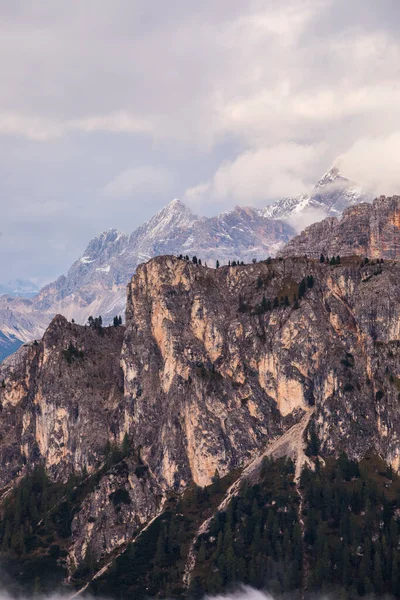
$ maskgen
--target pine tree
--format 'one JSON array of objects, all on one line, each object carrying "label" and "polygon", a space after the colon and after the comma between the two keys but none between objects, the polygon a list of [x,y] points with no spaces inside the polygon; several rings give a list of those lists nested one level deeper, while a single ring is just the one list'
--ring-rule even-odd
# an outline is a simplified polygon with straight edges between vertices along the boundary
[{"label": "pine tree", "polygon": [[219,260],[216,260],[216,268],[219,268],[220,266]]},{"label": "pine tree", "polygon": [[128,455],[130,451],[130,443],[129,438],[127,432],[124,435],[123,441],[122,444],[122,450],[123,456],[128,456]]},{"label": "pine tree", "polygon": [[264,295],[262,299],[261,306],[261,312],[264,313],[268,310],[268,303]]},{"label": "pine tree", "polygon": [[306,284],[304,279],[302,279],[299,285],[298,292],[298,296],[300,300],[305,294],[306,288]]}]

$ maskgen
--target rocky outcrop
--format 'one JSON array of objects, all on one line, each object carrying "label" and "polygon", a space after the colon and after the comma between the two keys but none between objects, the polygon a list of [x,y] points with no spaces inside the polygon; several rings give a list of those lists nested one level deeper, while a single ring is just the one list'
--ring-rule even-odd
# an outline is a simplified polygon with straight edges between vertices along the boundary
[{"label": "rocky outcrop", "polygon": [[279,252],[279,256],[307,256],[317,258],[321,253],[325,256],[338,256],[360,255],[366,257],[390,259],[398,260],[400,253],[400,196],[388,197],[382,196],[374,200],[372,204],[364,203],[351,207],[345,210],[340,220],[334,217],[328,218],[307,228],[298,236],[294,238]]},{"label": "rocky outcrop", "polygon": [[[160,510],[165,499],[193,484],[208,485],[217,471],[220,477],[249,464],[297,423],[311,415],[321,444],[321,454],[336,454],[342,449],[356,459],[372,448],[397,470],[400,466],[400,417],[398,411],[400,382],[400,265],[394,262],[360,265],[359,258],[344,259],[341,265],[330,266],[308,258],[289,258],[242,266],[211,269],[169,256],[159,257],[139,267],[128,288],[126,327],[97,330],[69,323],[63,316],[55,317],[41,342],[24,347],[0,366],[0,483],[4,489],[37,463],[44,464],[52,481],[65,482],[72,473],[83,478],[99,473],[93,485],[89,485],[73,517],[69,554],[71,566],[83,560],[89,548],[95,561],[102,560],[133,537]],[[107,466],[109,447],[120,448],[128,441],[132,452]]]},{"label": "rocky outcrop", "polygon": [[[399,368],[396,349],[399,336],[400,289],[397,282],[399,271],[398,264],[360,266],[357,258],[335,268],[305,259],[289,259],[250,266],[210,270],[171,258],[159,258],[141,266],[129,287],[126,331],[122,353],[126,398],[132,403],[127,418],[130,432],[143,447],[143,453],[164,485],[184,485],[192,478],[200,485],[208,484],[215,469],[223,474],[246,461],[278,435],[309,406],[316,405],[315,416],[325,452],[335,452],[341,447],[357,458],[372,446],[396,466],[399,453],[397,404]],[[296,309],[293,298],[302,279],[312,275],[314,283]],[[264,298],[272,301],[286,297],[292,305],[259,314]]]}]

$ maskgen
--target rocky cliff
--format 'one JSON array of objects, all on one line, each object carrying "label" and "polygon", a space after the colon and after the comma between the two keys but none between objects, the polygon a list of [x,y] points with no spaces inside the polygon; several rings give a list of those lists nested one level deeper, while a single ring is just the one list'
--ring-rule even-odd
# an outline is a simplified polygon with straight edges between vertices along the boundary
[{"label": "rocky cliff", "polygon": [[346,209],[340,219],[331,217],[309,226],[302,233],[291,240],[280,252],[279,256],[308,256],[318,258],[322,252],[325,256],[339,256],[360,255],[366,257],[390,259],[398,260],[400,249],[400,196],[388,197],[382,196],[374,200],[372,204],[364,203]]},{"label": "rocky cliff", "polygon": [[0,479],[4,494],[36,465],[43,465],[53,485],[70,485],[74,477],[81,482],[72,494],[68,531],[60,542],[66,553],[65,565],[71,574],[88,559],[101,566],[113,553],[121,551],[165,506],[172,494],[179,494],[192,485],[208,486],[216,475],[231,478],[270,448],[279,448],[279,454],[302,458],[310,420],[319,440],[321,455],[328,456],[343,450],[358,460],[370,449],[381,456],[397,471],[400,466],[400,419],[398,409],[400,394],[400,264],[389,261],[361,266],[359,259],[347,258],[334,267],[305,258],[281,259],[243,266],[211,269],[169,256],[156,258],[140,266],[128,287],[126,327],[95,329],[69,323],[64,317],[56,316],[39,343],[25,346],[0,366]]}]

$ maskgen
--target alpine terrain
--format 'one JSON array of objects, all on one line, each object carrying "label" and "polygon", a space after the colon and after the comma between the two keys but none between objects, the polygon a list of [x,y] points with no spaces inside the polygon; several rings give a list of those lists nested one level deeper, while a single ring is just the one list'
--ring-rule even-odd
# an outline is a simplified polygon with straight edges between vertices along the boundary
[{"label": "alpine terrain", "polygon": [[147,222],[129,235],[113,229],[106,231],[91,241],[82,256],[71,267],[67,275],[46,286],[31,300],[22,301],[12,299],[9,294],[0,298],[0,360],[12,352],[22,343],[39,338],[54,315],[58,313],[83,324],[90,315],[102,315],[105,323],[109,323],[116,314],[123,314],[125,310],[126,285],[139,264],[157,255],[168,254],[196,255],[213,267],[218,259],[221,265],[233,260],[249,262],[254,258],[261,259],[275,255],[303,226],[304,222],[309,223],[329,215],[338,216],[346,207],[371,199],[357,185],[342,176],[334,166],[316,185],[311,195],[280,200],[264,209],[237,207],[232,211],[210,218],[199,217],[178,200],[174,200]]}]

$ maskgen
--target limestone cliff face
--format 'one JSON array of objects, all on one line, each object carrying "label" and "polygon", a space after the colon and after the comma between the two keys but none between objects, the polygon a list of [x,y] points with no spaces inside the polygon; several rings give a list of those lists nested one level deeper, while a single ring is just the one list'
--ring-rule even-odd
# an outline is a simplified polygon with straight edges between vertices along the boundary
[{"label": "limestone cliff face", "polygon": [[0,370],[0,399],[2,409],[0,415],[0,430],[5,439],[0,447],[4,469],[0,469],[0,480],[4,486],[25,463],[30,464],[41,458],[52,478],[65,481],[73,472],[91,471],[98,462],[108,441],[112,441],[117,433],[119,418],[118,414],[123,397],[123,376],[119,363],[119,356],[123,335],[123,328],[105,328],[103,336],[92,330],[66,322],[64,317],[58,316],[52,322],[40,343],[26,346],[2,364]]},{"label": "limestone cliff face", "polygon": [[[400,375],[397,347],[400,331],[400,267],[396,264],[359,266],[359,261],[349,259],[343,266],[332,267],[304,259],[289,259],[247,266],[212,270],[166,257],[153,260],[140,267],[128,290],[127,328],[121,353],[125,379],[126,419],[130,433],[143,448],[143,454],[164,486],[183,486],[193,479],[200,485],[208,483],[215,470],[224,473],[244,463],[280,433],[309,406],[316,405],[315,415],[325,451],[336,452],[341,447],[357,458],[372,446],[394,465],[398,464],[400,422],[397,409]],[[277,308],[261,315],[255,314],[264,297],[269,300],[290,296],[292,306]],[[301,280],[308,275],[313,275],[314,284],[295,309],[292,298]]]},{"label": "limestone cliff face", "polygon": [[[69,553],[70,566],[79,564],[89,551],[98,562],[129,541],[160,510],[169,494],[180,491],[193,482],[203,486],[209,483],[217,470],[221,476],[248,463],[312,409],[323,453],[337,454],[342,448],[357,459],[372,448],[399,470],[400,466],[400,264],[389,261],[361,266],[358,258],[348,258],[333,267],[308,258],[289,258],[230,268],[210,269],[171,257],[159,257],[139,267],[128,288],[126,328],[105,328],[102,333],[67,322],[63,317],[55,317],[41,342],[26,346],[0,366],[0,486],[5,489],[34,464],[43,463],[53,481],[66,481],[71,474],[98,474],[95,484],[89,488],[72,520]],[[105,465],[107,443],[120,447],[125,437],[136,452],[110,468]],[[293,297],[306,279],[305,295],[296,303]],[[268,303],[279,305],[267,311]]]},{"label": "limestone cliff face", "polygon": [[387,197],[383,196],[374,200],[373,204],[363,203],[351,207],[345,210],[341,219],[330,217],[305,229],[302,233],[291,240],[280,252],[279,256],[308,256],[318,258],[322,252],[325,256],[339,256],[359,255],[375,258],[398,259],[400,255],[400,196]]}]

